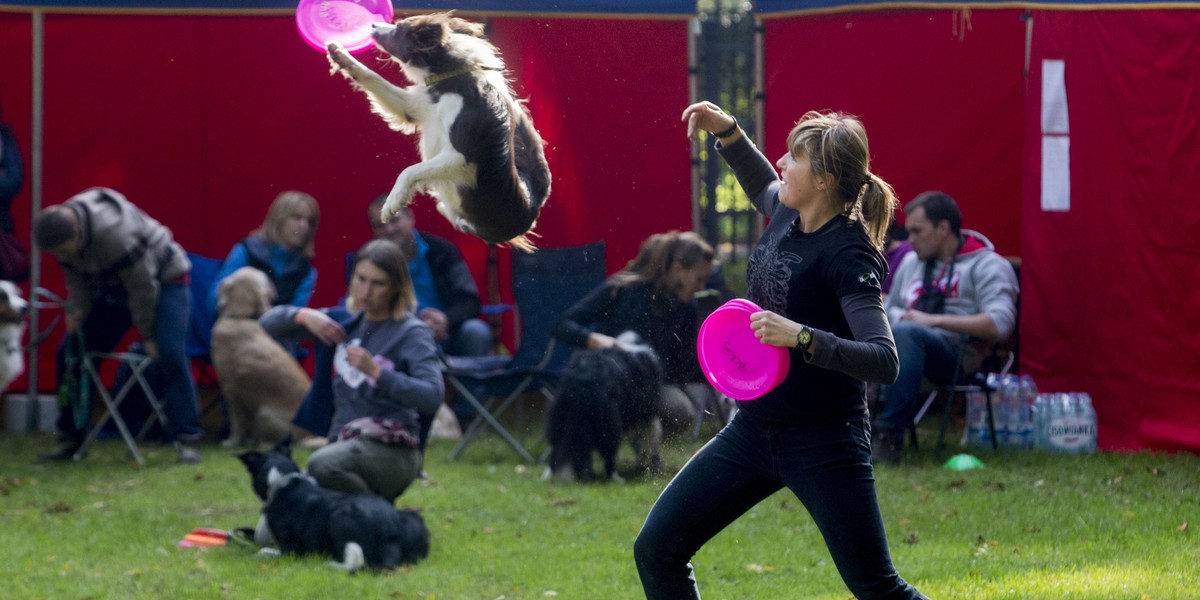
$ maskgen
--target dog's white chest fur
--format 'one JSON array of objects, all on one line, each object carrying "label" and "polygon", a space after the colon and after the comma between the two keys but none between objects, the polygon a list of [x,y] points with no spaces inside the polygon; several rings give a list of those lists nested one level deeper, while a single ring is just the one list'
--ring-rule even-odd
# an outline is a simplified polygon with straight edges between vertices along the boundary
[{"label": "dog's white chest fur", "polygon": [[6,323],[0,326],[0,350],[3,354],[0,358],[0,391],[5,390],[12,381],[22,374],[24,367],[23,349],[21,343],[25,327],[23,323]]},{"label": "dog's white chest fur", "polygon": [[[435,160],[445,165],[440,178],[430,179],[424,183],[424,190],[438,199],[438,211],[459,228],[464,228],[462,200],[456,189],[461,185],[469,185],[476,179],[476,166],[466,161],[465,157],[454,147],[450,139],[450,130],[463,108],[463,97],[457,94],[443,94],[430,104],[429,112],[434,118],[423,120],[418,126],[420,133],[419,151],[423,162]],[[427,94],[425,99],[432,99]]]},{"label": "dog's white chest fur", "polygon": [[0,392],[4,391],[10,383],[24,372],[24,361],[22,341],[26,326],[24,320],[25,313],[29,303],[22,297],[20,289],[10,281],[0,281]]}]

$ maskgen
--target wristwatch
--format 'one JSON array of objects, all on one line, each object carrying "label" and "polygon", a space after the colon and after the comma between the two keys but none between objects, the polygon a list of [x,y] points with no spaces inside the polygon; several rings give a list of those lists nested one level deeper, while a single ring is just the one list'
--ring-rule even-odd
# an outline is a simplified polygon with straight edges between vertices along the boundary
[{"label": "wristwatch", "polygon": [[812,341],[812,331],[808,326],[802,325],[796,336],[797,347],[807,350]]}]

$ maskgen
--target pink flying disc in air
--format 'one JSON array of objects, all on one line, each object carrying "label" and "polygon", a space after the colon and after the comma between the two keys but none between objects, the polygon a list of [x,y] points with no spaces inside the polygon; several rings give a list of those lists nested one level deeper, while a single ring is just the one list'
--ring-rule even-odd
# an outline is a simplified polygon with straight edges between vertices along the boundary
[{"label": "pink flying disc in air", "polygon": [[304,40],[318,50],[325,51],[327,42],[336,40],[350,52],[360,51],[372,46],[371,27],[373,23],[392,23],[394,16],[391,0],[301,0],[296,13],[297,26]]},{"label": "pink flying disc in air", "polygon": [[709,315],[700,328],[697,339],[697,353],[700,365],[707,379],[718,391],[735,400],[753,400],[763,395],[783,381],[790,367],[790,357],[786,348],[764,344],[755,335],[750,326],[750,314],[764,310],[752,302],[742,299],[734,299],[724,304]]}]

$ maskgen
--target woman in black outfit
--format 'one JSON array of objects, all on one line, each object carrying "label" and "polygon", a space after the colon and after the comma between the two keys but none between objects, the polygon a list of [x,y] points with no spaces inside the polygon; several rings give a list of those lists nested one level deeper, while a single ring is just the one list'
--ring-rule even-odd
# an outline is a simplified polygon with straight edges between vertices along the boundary
[{"label": "woman in black outfit", "polygon": [[736,417],[691,459],[664,490],[649,513],[633,548],[645,595],[652,599],[700,598],[689,559],[707,541],[755,505],[786,485],[802,502],[820,530],[842,579],[857,598],[926,598],[901,578],[893,566],[875,493],[864,382],[891,383],[898,373],[898,358],[881,302],[880,283],[887,271],[880,251],[896,202],[889,184],[869,172],[867,138],[859,120],[839,114],[807,113],[788,136],[788,152],[777,162],[780,176],[738,127],[736,120],[711,103],[700,102],[683,111],[689,137],[701,130],[718,133],[717,150],[734,170],[743,189],[770,222],[749,259],[747,277],[748,297],[765,310],[751,315],[751,326],[762,343],[789,348],[791,367],[785,381],[756,400],[741,402]]},{"label": "woman in black outfit", "polygon": [[711,246],[695,232],[672,231],[652,235],[643,242],[636,257],[623,269],[610,277],[567,311],[558,324],[556,336],[559,341],[579,349],[597,350],[612,347],[617,343],[616,336],[626,331],[634,331],[655,351],[662,363],[665,384],[660,391],[659,415],[663,432],[652,426],[645,444],[639,446],[641,468],[657,469],[661,467],[657,449],[663,433],[676,434],[691,427],[695,416],[690,395],[706,393],[696,356],[697,312],[693,297],[704,288],[713,268],[714,252]]}]

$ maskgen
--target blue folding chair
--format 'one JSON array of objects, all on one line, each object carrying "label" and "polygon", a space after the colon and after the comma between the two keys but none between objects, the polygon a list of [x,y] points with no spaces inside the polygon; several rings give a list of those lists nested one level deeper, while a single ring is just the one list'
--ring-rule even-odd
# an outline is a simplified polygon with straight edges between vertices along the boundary
[{"label": "blue folding chair", "polygon": [[186,341],[186,352],[190,358],[201,358],[208,362],[211,352],[211,332],[217,316],[210,302],[210,294],[223,261],[188,252],[188,257],[192,265],[189,285],[192,304],[190,321]]},{"label": "blue folding chair", "polygon": [[604,281],[606,274],[605,247],[603,241],[581,246],[538,250],[532,253],[513,253],[512,282],[519,336],[513,356],[444,357],[444,376],[456,392],[458,399],[470,403],[478,412],[448,457],[456,460],[486,425],[496,432],[525,460],[532,463],[536,460],[497,418],[526,392],[539,392],[548,401],[553,399],[550,387],[557,384],[570,357],[572,348],[555,344],[554,333],[561,315]]}]

